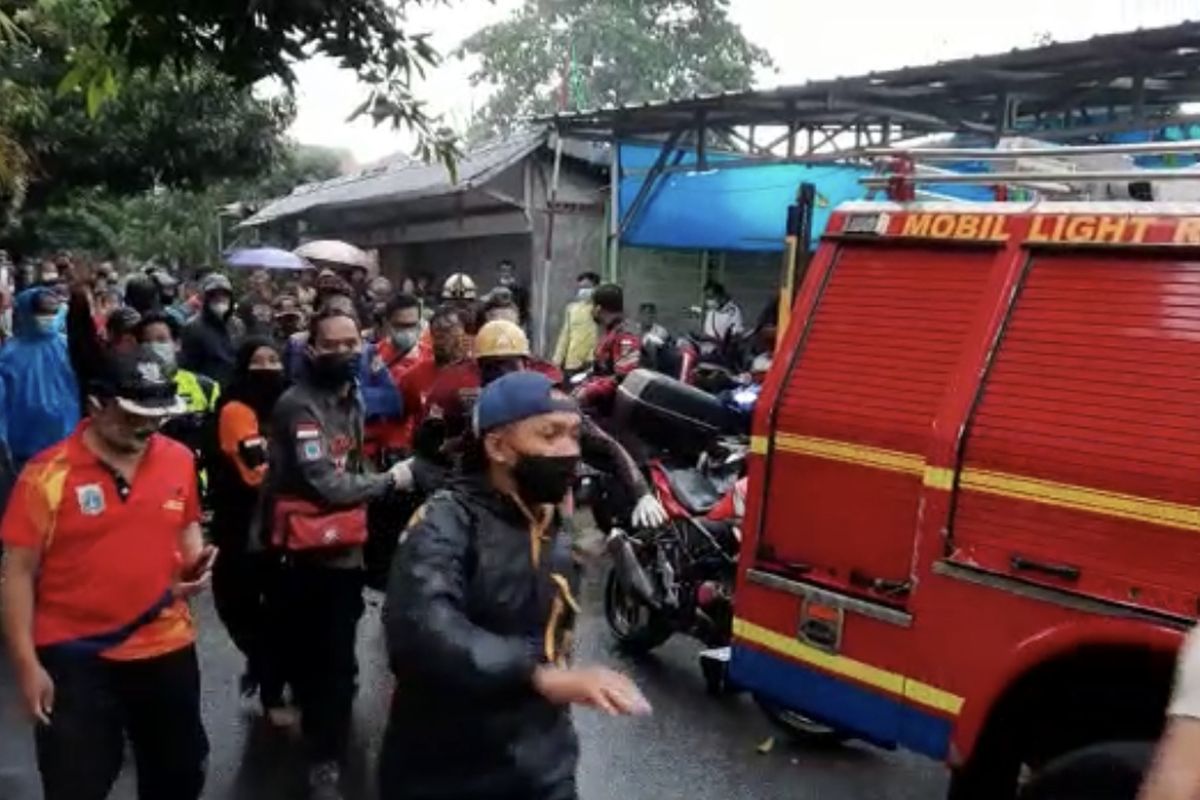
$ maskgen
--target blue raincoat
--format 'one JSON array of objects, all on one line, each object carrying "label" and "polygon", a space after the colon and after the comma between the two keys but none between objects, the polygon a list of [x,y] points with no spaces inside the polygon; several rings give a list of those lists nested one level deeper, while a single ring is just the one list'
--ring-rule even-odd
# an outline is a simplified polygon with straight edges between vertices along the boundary
[{"label": "blue raincoat", "polygon": [[0,351],[0,430],[7,431],[7,442],[13,461],[18,469],[31,457],[65,438],[74,430],[80,419],[79,392],[76,379],[69,360],[66,337],[59,331],[43,332],[38,329],[33,311],[38,297],[49,289],[33,288],[18,293],[14,305],[13,336]]}]

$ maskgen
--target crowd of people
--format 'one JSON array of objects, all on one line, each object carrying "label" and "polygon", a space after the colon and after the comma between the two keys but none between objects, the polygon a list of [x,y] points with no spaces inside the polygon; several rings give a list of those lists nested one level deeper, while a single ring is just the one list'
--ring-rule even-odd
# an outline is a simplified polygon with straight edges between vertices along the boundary
[{"label": "crowd of people", "polygon": [[[250,274],[240,293],[229,275],[215,271],[188,283],[158,269],[121,275],[109,266],[61,262],[41,271],[14,297],[11,335],[0,350],[0,464],[5,492],[2,575],[3,626],[24,701],[35,723],[38,761],[47,800],[105,797],[121,768],[127,739],[134,755],[142,800],[188,800],[202,793],[208,748],[201,712],[195,626],[187,600],[211,584],[218,616],[246,661],[240,689],[260,702],[267,725],[300,731],[313,798],[337,798],[357,686],[355,647],[365,584],[386,591],[385,626],[396,688],[379,769],[382,798],[573,798],[577,746],[566,707],[581,703],[615,714],[646,713],[648,705],[628,678],[605,669],[573,667],[568,656],[580,573],[570,529],[570,491],[581,459],[617,475],[635,524],[654,526],[667,518],[634,460],[581,406],[604,409],[621,377],[638,366],[645,325],[625,318],[622,289],[583,274],[552,361],[535,357],[526,334],[528,296],[504,264],[499,285],[482,294],[469,276],[455,273],[436,291],[427,279],[405,280],[399,289],[362,269],[312,270],[282,286],[264,271]],[[566,392],[568,375],[588,373],[574,394]]]}]

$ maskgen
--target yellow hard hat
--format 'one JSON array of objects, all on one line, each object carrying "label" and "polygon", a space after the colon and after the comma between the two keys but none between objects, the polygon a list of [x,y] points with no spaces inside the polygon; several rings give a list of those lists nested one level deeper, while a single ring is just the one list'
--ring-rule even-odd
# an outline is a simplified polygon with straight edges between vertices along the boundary
[{"label": "yellow hard hat", "polygon": [[483,325],[476,336],[474,353],[476,358],[523,357],[530,357],[530,348],[527,336],[519,326],[507,320],[494,320]]}]

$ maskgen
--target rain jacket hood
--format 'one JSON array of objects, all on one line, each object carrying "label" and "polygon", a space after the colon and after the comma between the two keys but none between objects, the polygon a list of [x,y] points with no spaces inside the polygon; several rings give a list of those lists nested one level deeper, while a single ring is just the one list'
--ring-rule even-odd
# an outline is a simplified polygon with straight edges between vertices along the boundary
[{"label": "rain jacket hood", "polygon": [[78,385],[69,360],[66,337],[60,332],[43,332],[37,327],[34,310],[37,299],[50,289],[34,288],[23,291],[16,296],[14,315],[14,337],[0,351],[0,380],[3,384],[3,405],[0,409],[7,430],[9,448],[18,466],[39,452],[69,435],[80,420]]},{"label": "rain jacket hood", "polygon": [[[42,296],[53,293],[51,289],[43,287],[34,287],[22,291],[15,296],[13,311],[13,336],[29,340],[34,340],[51,338],[62,334],[61,325],[54,333],[42,332],[39,328],[36,321],[35,306]],[[61,306],[56,313],[56,317],[60,316],[63,310]]]}]

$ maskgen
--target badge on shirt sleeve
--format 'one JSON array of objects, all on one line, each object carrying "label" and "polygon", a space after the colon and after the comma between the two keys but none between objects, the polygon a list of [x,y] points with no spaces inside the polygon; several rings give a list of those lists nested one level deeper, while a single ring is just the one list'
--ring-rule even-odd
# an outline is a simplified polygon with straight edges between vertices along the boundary
[{"label": "badge on shirt sleeve", "polygon": [[319,460],[323,457],[324,451],[320,438],[309,438],[311,439],[301,440],[301,456],[304,461],[315,461]]},{"label": "badge on shirt sleeve", "polygon": [[99,484],[86,484],[76,488],[77,499],[81,513],[86,516],[97,516],[105,512],[105,501],[103,491]]}]

